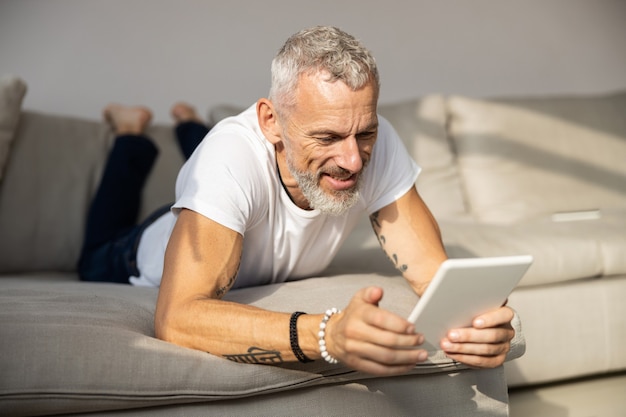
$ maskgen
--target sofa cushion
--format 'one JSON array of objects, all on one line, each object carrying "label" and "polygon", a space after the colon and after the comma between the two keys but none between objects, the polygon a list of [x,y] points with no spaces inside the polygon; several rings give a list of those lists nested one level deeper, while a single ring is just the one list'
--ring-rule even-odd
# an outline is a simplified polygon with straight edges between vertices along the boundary
[{"label": "sofa cushion", "polygon": [[522,99],[480,100],[452,96],[448,101],[450,116],[449,130],[458,154],[459,167],[471,213],[480,221],[506,223],[543,214],[621,207],[626,207],[626,100],[626,93],[601,96]]},{"label": "sofa cushion", "polygon": [[440,95],[430,95],[422,98],[391,104],[381,104],[378,109],[380,114],[390,122],[404,142],[410,154],[422,169],[417,181],[417,189],[437,219],[442,218],[465,216],[466,209],[455,155],[452,150],[446,131],[446,103],[444,97]]},{"label": "sofa cushion", "polygon": [[601,276],[626,274],[626,258],[623,253],[626,246],[626,210],[607,210],[602,211],[599,218],[579,221],[555,221],[549,216],[519,222],[512,225],[488,224],[446,221],[440,223],[448,254],[452,257],[479,257],[530,254],[534,256],[534,262],[520,283],[520,286],[542,285]]},{"label": "sofa cushion", "polygon": [[[11,154],[11,163],[7,168],[0,195],[0,272],[59,271],[75,271],[81,246],[88,209],[100,179],[113,137],[107,125],[99,121],[24,111],[21,116]],[[157,144],[160,154],[144,189],[141,218],[145,217],[154,209],[174,200],[174,181],[182,162],[182,157],[175,140],[170,126],[153,126],[146,132]]]},{"label": "sofa cushion", "polygon": [[[515,386],[521,386],[582,377],[588,375],[601,375],[613,372],[623,372],[626,368],[626,320],[626,274],[617,276],[580,280],[559,285],[517,288],[509,298],[509,304],[516,308],[525,325],[524,330],[528,346],[526,354],[518,360],[505,364],[508,384]],[[562,415],[548,412],[527,415]],[[595,397],[594,403],[598,404],[601,400]],[[600,412],[587,415],[604,415]]]},{"label": "sofa cushion", "polygon": [[94,188],[98,180],[109,145],[103,125],[84,120],[25,111],[21,115],[9,164],[0,193],[0,272],[44,270],[74,270],[78,257],[88,205]]},{"label": "sofa cushion", "polygon": [[[0,284],[0,408],[14,414],[33,415],[42,411],[36,407],[64,407],[65,413],[239,398],[318,385],[360,380],[369,377],[340,366],[318,361],[308,364],[292,363],[280,367],[238,364],[198,351],[184,348],[156,339],[153,333],[153,317],[157,290],[114,284],[96,284],[76,282],[47,282],[5,278]],[[373,275],[351,275],[306,280],[232,291],[226,299],[279,311],[319,313],[332,306],[343,308],[358,289],[370,285],[380,285],[386,292],[381,306],[407,316],[417,298],[402,278],[392,278]],[[418,365],[414,372],[422,374],[456,372],[464,368],[437,352],[428,362]],[[519,356],[525,351],[521,335],[513,346],[510,358]]]},{"label": "sofa cushion", "polygon": [[2,181],[4,170],[9,157],[9,153],[14,137],[21,110],[22,101],[27,89],[26,83],[18,77],[9,75],[0,77],[0,184]]}]

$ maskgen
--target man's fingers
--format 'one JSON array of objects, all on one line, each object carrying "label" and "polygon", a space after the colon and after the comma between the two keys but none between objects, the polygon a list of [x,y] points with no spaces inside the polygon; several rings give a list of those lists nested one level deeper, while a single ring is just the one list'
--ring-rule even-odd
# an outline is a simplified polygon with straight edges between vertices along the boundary
[{"label": "man's fingers", "polygon": [[365,362],[375,363],[380,366],[397,368],[410,369],[418,363],[425,361],[428,357],[428,353],[422,349],[403,349],[391,348],[356,340],[349,340],[344,347],[346,356],[350,358],[348,364],[362,370],[358,365]]},{"label": "man's fingers", "polygon": [[508,342],[515,336],[515,330],[508,324],[500,327],[485,329],[464,328],[452,330],[447,334],[447,340],[453,343],[468,343],[479,344],[483,343],[490,344],[494,344]]},{"label": "man's fingers", "polygon": [[[370,326],[389,331],[404,334],[415,334],[415,326],[404,318],[386,310],[378,308],[378,304],[383,297],[383,292],[382,288],[376,287],[368,287],[359,291],[346,311],[351,317],[351,327],[356,323],[363,323]],[[363,337],[363,332],[358,336]]]},{"label": "man's fingers", "polygon": [[427,359],[427,352],[418,348],[423,341],[423,336],[416,333],[414,325],[398,315],[378,307],[379,303],[383,296],[383,290],[378,287],[368,287],[357,292],[350,303],[343,312],[336,315],[329,321],[327,329],[327,347],[329,352],[347,365],[357,370],[378,375],[394,375],[408,372],[418,363]]},{"label": "man's fingers", "polygon": [[392,328],[395,326],[380,326],[368,324],[367,322],[355,322],[353,326],[348,326],[345,330],[345,335],[347,340],[355,340],[362,341],[383,347],[394,348],[401,348],[403,349],[419,347],[424,341],[423,335],[411,331],[407,331],[407,324],[400,321],[396,327],[397,331]]},{"label": "man's fingers", "polygon": [[497,309],[481,315],[475,318],[472,323],[473,327],[481,329],[501,326],[502,324],[510,323],[514,316],[514,313],[512,309],[504,306]]},{"label": "man's fingers", "polygon": [[507,342],[495,343],[455,343],[446,338],[441,341],[441,347],[447,355],[454,354],[480,355],[489,356],[496,356],[509,351],[511,345]]},{"label": "man's fingers", "polygon": [[362,289],[359,293],[364,301],[369,304],[373,305],[378,306],[378,303],[382,300],[383,296],[383,292],[382,288],[378,287],[369,287]]},{"label": "man's fingers", "polygon": [[469,366],[481,368],[488,368],[498,366],[503,363],[510,348],[510,340],[514,337],[515,332],[509,323],[496,328],[482,329],[469,328],[463,329],[456,329],[449,332],[446,338],[441,341],[441,347],[449,358],[463,363]]}]

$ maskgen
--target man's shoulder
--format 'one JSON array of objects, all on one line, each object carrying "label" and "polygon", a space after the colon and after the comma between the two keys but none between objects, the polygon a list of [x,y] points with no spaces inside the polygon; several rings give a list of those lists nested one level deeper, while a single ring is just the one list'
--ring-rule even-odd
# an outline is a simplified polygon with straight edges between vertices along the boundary
[{"label": "man's shoulder", "polygon": [[209,133],[209,135],[230,130],[241,130],[260,131],[257,118],[255,105],[252,105],[238,113],[223,118],[216,123]]},{"label": "man's shoulder", "polygon": [[179,178],[183,183],[189,178],[209,178],[214,179],[208,183],[215,188],[216,182],[231,183],[235,182],[237,186],[247,189],[259,186],[261,181],[273,172],[275,166],[274,159],[274,149],[264,137],[257,125],[254,106],[237,115],[225,118],[212,128],[208,134],[182,169]]},{"label": "man's shoulder", "polygon": [[257,154],[264,158],[271,156],[272,150],[260,129],[256,115],[255,107],[251,106],[239,114],[225,118],[220,121],[210,130],[202,144],[206,148],[224,157],[228,157],[229,153],[234,152],[238,155],[244,156],[248,153]]}]

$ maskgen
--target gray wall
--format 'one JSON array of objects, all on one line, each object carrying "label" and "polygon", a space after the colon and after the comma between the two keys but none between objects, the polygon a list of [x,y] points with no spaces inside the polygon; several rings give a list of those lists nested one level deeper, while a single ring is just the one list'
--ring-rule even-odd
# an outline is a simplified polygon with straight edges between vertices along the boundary
[{"label": "gray wall", "polygon": [[0,72],[21,75],[30,84],[25,104],[29,109],[98,118],[102,107],[111,101],[152,106],[157,120],[167,121],[170,104],[180,99],[192,102],[203,112],[219,102],[246,106],[268,92],[270,59],[287,36],[303,27],[318,24],[337,25],[357,36],[375,53],[381,70],[383,85],[382,102],[389,102],[436,92],[489,96],[498,95],[602,92],[626,88],[626,1],[618,0],[431,0],[317,0],[313,1],[247,0],[203,1],[198,0],[0,0]]}]

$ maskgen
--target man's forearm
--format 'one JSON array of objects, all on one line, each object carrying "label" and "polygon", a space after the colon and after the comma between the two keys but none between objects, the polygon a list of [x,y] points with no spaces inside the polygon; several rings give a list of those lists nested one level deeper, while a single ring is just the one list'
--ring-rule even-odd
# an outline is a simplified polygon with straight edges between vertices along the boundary
[{"label": "man's forearm", "polygon": [[[199,299],[168,308],[158,308],[155,317],[155,329],[157,337],[175,344],[207,352],[236,362],[273,364],[297,360],[290,343],[290,314],[269,311],[246,305],[214,299]],[[298,344],[306,356],[312,360],[320,357],[317,342],[317,329],[322,315],[301,315],[297,321]]]}]

